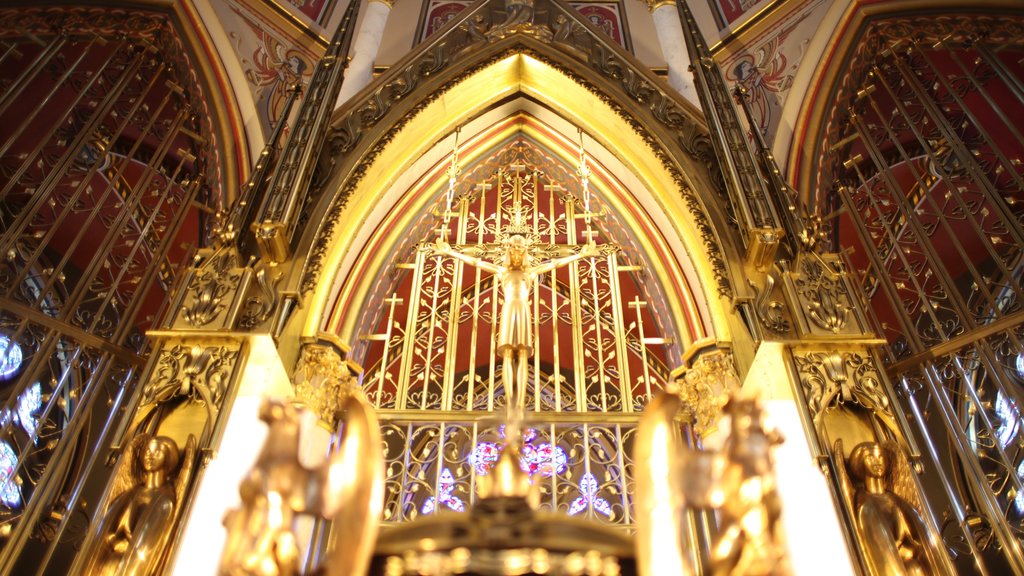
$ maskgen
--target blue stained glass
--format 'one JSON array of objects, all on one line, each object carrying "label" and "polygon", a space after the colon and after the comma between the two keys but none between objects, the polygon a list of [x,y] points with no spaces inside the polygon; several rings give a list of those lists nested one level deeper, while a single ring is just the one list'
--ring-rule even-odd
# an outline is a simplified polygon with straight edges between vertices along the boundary
[{"label": "blue stained glass", "polygon": [[996,426],[996,434],[1001,445],[1005,447],[1009,444],[1018,429],[1019,423],[1019,418],[1016,407],[1016,403],[1008,399],[1000,391],[996,397],[995,410],[1000,420]]},{"label": "blue stained glass", "polygon": [[[1024,491],[1018,491],[1015,497],[1015,506],[1018,512],[1024,512]],[[1024,480],[1024,462],[1021,462],[1017,469],[1018,477]]]},{"label": "blue stained glass", "polygon": [[21,503],[21,497],[20,492],[14,478],[17,459],[15,452],[8,443],[0,441],[0,502],[10,508],[20,507]]},{"label": "blue stained glass", "polygon": [[0,336],[0,380],[4,380],[9,378],[15,374],[21,367],[23,356],[20,346],[5,336]]},{"label": "blue stained glass", "polygon": [[33,415],[42,405],[41,385],[38,381],[23,392],[19,398],[17,407],[18,419],[25,431],[35,440],[37,426],[37,420]]}]

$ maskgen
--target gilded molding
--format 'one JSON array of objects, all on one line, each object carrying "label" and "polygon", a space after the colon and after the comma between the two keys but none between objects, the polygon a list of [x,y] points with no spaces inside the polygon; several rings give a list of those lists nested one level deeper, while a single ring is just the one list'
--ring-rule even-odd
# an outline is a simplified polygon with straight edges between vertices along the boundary
[{"label": "gilded molding", "polygon": [[[721,246],[701,201],[673,160],[664,150],[664,145],[636,116],[589,81],[542,54],[520,45],[505,50],[462,71],[428,94],[389,127],[352,168],[330,205],[317,233],[303,270],[301,289],[303,293],[311,292],[318,283],[329,244],[348,199],[364,177],[366,170],[414,116],[435,100],[475,73],[513,54],[524,54],[541,61],[564,74],[606,104],[641,137],[671,176],[694,219],[694,224],[700,235],[721,297],[732,297],[732,291]],[[423,52],[384,83],[360,106],[350,109],[349,113],[336,122],[318,165],[317,187],[322,189],[339,163],[337,159],[353,152],[365,133],[377,125],[396,104],[414,94],[421,81],[448,67],[455,55],[482,41],[468,29],[477,25],[467,15],[465,24],[446,42]],[[655,81],[649,80],[618,52],[591,36],[585,28],[578,26],[563,40],[575,47],[580,60],[605,77],[617,82],[639,109],[647,111],[675,137],[675,143],[702,165],[713,169],[716,162],[706,130]],[[311,203],[318,199],[320,191],[316,190],[306,198]],[[299,213],[310,214],[313,206],[307,205]]]},{"label": "gilded molding", "polygon": [[639,0],[647,6],[648,10],[652,13],[658,9],[664,7],[675,7],[675,0]]}]

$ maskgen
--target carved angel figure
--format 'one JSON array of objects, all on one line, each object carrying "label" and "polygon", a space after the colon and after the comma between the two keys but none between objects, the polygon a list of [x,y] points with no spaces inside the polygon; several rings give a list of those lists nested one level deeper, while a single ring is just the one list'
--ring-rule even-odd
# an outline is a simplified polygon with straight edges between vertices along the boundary
[{"label": "carved angel figure", "polygon": [[183,495],[191,477],[196,449],[196,438],[190,434],[183,455],[174,441],[167,437],[140,433],[135,436],[120,461],[110,494],[109,506],[102,510],[83,548],[83,557],[87,559],[83,574],[121,574],[144,575],[160,573],[164,555],[164,549],[178,517]]},{"label": "carved angel figure", "polygon": [[720,512],[720,534],[712,549],[712,574],[775,575],[789,573],[781,531],[781,504],[777,489],[771,450],[783,441],[777,431],[765,429],[760,405],[755,399],[739,399],[734,395],[725,406],[725,412],[731,415],[730,433],[721,451],[713,457],[719,461],[711,463],[714,481],[706,493],[692,495],[695,505],[708,504]]},{"label": "carved angel figure", "polygon": [[228,530],[228,538],[220,564],[220,573],[236,575],[286,575],[298,573],[299,550],[293,531],[296,514],[314,510],[316,506],[317,492],[315,474],[300,463],[298,453],[300,429],[299,413],[297,408],[283,401],[265,400],[260,407],[259,417],[270,427],[265,443],[254,465],[239,487],[242,504],[241,508],[229,511],[223,521]]},{"label": "carved angel figure", "polygon": [[341,407],[342,434],[338,448],[321,467],[306,468],[299,460],[300,420],[301,409],[284,401],[268,399],[261,404],[260,417],[269,427],[265,443],[252,469],[240,485],[241,507],[228,512],[224,520],[228,536],[219,566],[219,574],[272,576],[298,574],[300,552],[295,533],[295,521],[300,514],[318,515],[334,520],[339,533],[326,572],[330,576],[356,576],[366,572],[376,539],[379,518],[383,507],[383,463],[379,425],[372,408],[360,394],[353,394],[345,399]]},{"label": "carved angel figure", "polygon": [[662,392],[651,402],[641,420],[636,439],[637,484],[636,507],[639,573],[648,576],[687,576],[697,571],[691,560],[696,543],[686,533],[687,509],[698,508],[716,510],[719,520],[719,536],[712,546],[710,568],[705,572],[715,575],[780,575],[790,573],[781,527],[781,506],[777,490],[771,451],[782,439],[777,432],[765,429],[760,406],[756,400],[731,398],[725,409],[732,417],[730,433],[722,449],[716,452],[693,450],[686,446],[676,419],[684,405],[676,394]]},{"label": "carved angel figure", "polygon": [[[928,543],[928,531],[914,503],[918,502],[911,475],[913,471],[896,443],[863,442],[855,447],[849,455],[848,463],[844,464],[842,441],[837,439],[834,452],[839,461],[840,482],[849,507],[853,510],[869,571],[873,575],[926,575],[942,573],[943,569],[935,551]],[[860,484],[855,489],[846,471]]]}]

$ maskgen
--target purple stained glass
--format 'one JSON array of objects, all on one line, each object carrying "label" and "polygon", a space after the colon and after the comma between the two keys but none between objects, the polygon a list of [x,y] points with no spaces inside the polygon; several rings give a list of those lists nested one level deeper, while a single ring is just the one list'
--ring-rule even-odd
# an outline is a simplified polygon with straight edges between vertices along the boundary
[{"label": "purple stained glass", "polygon": [[424,503],[421,509],[421,514],[431,514],[436,508],[438,503],[446,506],[450,509],[462,513],[465,509],[462,500],[458,497],[452,494],[455,484],[454,478],[448,468],[444,468],[439,479],[438,492],[438,497],[429,497]]},{"label": "purple stained glass", "polygon": [[497,461],[501,451],[496,443],[488,442],[480,442],[473,450],[469,457],[469,464],[476,470],[477,474],[486,475]]},{"label": "purple stained glass", "polygon": [[21,506],[21,496],[14,478],[14,473],[17,460],[16,454],[8,443],[0,441],[0,502],[10,508],[15,508]]},{"label": "purple stained glass", "polygon": [[595,477],[592,473],[588,472],[583,475],[579,484],[580,496],[571,503],[568,512],[569,515],[575,515],[584,510],[590,505],[596,511],[610,518],[612,513],[611,506],[608,501],[603,498],[597,496],[598,484]]},{"label": "purple stained glass", "polygon": [[562,448],[547,443],[543,443],[535,447],[531,445],[524,446],[520,464],[522,469],[529,475],[539,474],[544,477],[548,477],[562,473],[566,470],[567,460],[566,454]]}]

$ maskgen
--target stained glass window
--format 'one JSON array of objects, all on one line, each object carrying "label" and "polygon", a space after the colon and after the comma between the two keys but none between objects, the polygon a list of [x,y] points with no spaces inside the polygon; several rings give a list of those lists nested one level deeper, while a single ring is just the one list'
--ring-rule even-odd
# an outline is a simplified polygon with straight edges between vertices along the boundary
[{"label": "stained glass window", "polygon": [[14,451],[8,443],[0,441],[0,501],[9,508],[21,507],[21,495],[14,477],[14,472],[17,461],[16,455]]},{"label": "stained glass window", "polygon": [[20,346],[5,336],[0,336],[0,380],[6,380],[12,377],[21,367],[23,356]]},{"label": "stained glass window", "polygon": [[454,511],[460,512],[464,511],[464,504],[460,498],[451,494],[455,486],[455,482],[453,476],[448,468],[444,468],[439,479],[439,493],[438,498],[430,497],[425,501],[421,511],[424,514],[429,514],[435,510],[438,502],[443,505]]},{"label": "stained glass window", "polygon": [[37,423],[34,413],[41,408],[42,404],[41,386],[38,381],[22,393],[18,400],[17,411],[19,421],[21,425],[31,438],[35,439]]},{"label": "stained glass window", "polygon": [[568,512],[569,515],[576,515],[591,506],[597,512],[607,517],[611,517],[612,512],[610,503],[603,498],[597,496],[598,483],[594,475],[588,472],[583,475],[579,485],[579,490],[581,495],[571,503]]},{"label": "stained glass window", "polygon": [[[567,468],[567,458],[563,449],[550,443],[532,444],[537,437],[536,430],[528,429],[523,432],[523,448],[520,460],[520,468],[532,478],[536,473],[545,478],[564,473]],[[479,442],[468,457],[468,463],[476,470],[477,474],[486,475],[498,460],[502,448],[495,442]],[[500,436],[504,439],[504,426],[500,426],[499,431]]]}]

